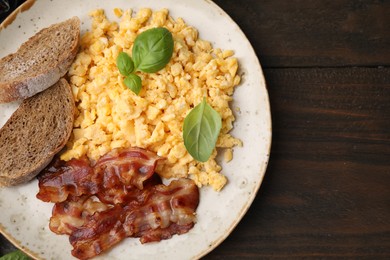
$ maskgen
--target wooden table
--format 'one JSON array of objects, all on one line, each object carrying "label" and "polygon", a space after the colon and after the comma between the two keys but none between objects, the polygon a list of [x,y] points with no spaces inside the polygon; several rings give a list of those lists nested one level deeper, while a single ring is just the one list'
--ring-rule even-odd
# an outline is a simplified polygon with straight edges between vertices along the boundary
[{"label": "wooden table", "polygon": [[[215,0],[237,22],[252,43],[263,67],[270,97],[273,125],[273,141],[270,161],[263,184],[249,211],[230,236],[204,259],[327,258],[390,259],[390,0],[349,1],[345,0],[270,0],[266,1],[248,0]],[[0,255],[10,250],[9,244],[1,237]]]}]

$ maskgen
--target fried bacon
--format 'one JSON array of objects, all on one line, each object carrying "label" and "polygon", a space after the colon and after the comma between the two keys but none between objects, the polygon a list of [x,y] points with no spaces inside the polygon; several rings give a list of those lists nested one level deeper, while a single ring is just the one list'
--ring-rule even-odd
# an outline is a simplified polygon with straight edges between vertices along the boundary
[{"label": "fried bacon", "polygon": [[192,180],[184,179],[180,179],[171,182],[168,186],[162,184],[155,186],[150,189],[150,196],[139,206],[133,203],[126,205],[117,204],[112,208],[105,211],[99,212],[90,216],[85,224],[74,231],[70,236],[70,242],[74,248],[72,254],[76,257],[82,259],[87,259],[96,255],[112,247],[126,237],[140,237],[141,243],[153,242],[171,238],[173,234],[182,234],[188,232],[193,226],[196,220],[195,215],[195,211],[198,205],[199,197],[198,188]]},{"label": "fried bacon", "polygon": [[117,149],[100,158],[95,164],[91,165],[85,158],[64,162],[56,160],[44,170],[43,174],[39,179],[39,192],[37,196],[40,200],[56,202],[52,212],[49,226],[52,231],[58,234],[68,234],[70,242],[73,247],[72,254],[79,259],[89,259],[109,249],[127,237],[140,237],[141,244],[170,238],[175,234],[182,234],[187,232],[193,227],[196,220],[195,212],[199,202],[199,191],[193,180],[183,179],[174,180],[167,186],[161,183],[160,177],[154,173],[156,165],[161,158],[151,152],[138,148],[130,149]]},{"label": "fried bacon", "polygon": [[[53,208],[49,226],[52,232],[59,234],[66,234],[70,235],[75,230],[83,225],[88,217],[92,216],[94,213],[104,211],[110,208],[115,204],[110,201],[104,201],[100,198],[106,198],[103,190],[103,194],[99,193],[94,196],[84,195],[79,197],[69,196],[66,201],[55,203]],[[161,184],[161,178],[156,174],[146,181],[143,190],[133,189],[126,190],[125,194],[120,192],[126,189],[118,189],[118,195],[119,200],[126,203],[128,208],[132,205],[135,207],[139,207],[145,203],[147,198],[151,195],[151,191],[154,185]],[[111,189],[112,193],[116,190]],[[123,198],[119,196],[124,195]]]},{"label": "fried bacon", "polygon": [[182,234],[188,232],[193,226],[196,221],[195,212],[199,202],[199,192],[197,187],[192,180],[182,178],[182,179],[172,181],[168,186],[162,185],[154,186],[151,192],[151,196],[137,209],[127,210],[126,219],[124,225],[127,236],[140,237],[141,244],[170,238],[174,234]]},{"label": "fried bacon", "polygon": [[[119,183],[129,186],[134,186],[142,190],[144,181],[150,178],[153,174],[158,160],[163,159],[154,153],[140,148],[133,148],[131,149],[115,149],[105,155],[99,159],[94,167],[96,174],[94,175],[103,177],[102,183],[105,189],[115,187]],[[105,174],[98,174],[103,173]]]},{"label": "fried bacon", "polygon": [[98,184],[91,181],[91,177],[93,174],[93,170],[87,158],[84,157],[78,160],[74,158],[68,162],[61,161],[59,158],[55,158],[43,171],[43,172],[39,177],[39,193],[35,196],[39,199],[46,202],[60,202],[65,201],[68,197],[68,195],[79,196],[86,194],[95,194],[99,189]]},{"label": "fried bacon", "polygon": [[49,227],[51,231],[57,234],[65,234],[70,235],[74,231],[83,226],[89,216],[93,215],[94,213],[108,210],[111,206],[97,200],[95,196],[87,196],[85,195],[80,197],[69,197],[66,201],[60,202],[55,204],[52,211],[52,216],[50,219]]},{"label": "fried bacon", "polygon": [[[95,165],[91,166],[87,158],[73,159],[68,162],[61,161],[57,158],[45,169],[39,179],[39,191],[37,198],[46,202],[58,202],[65,201],[69,195],[78,196],[86,194],[92,195],[104,191],[106,197],[112,197],[109,199],[117,202],[115,196],[120,197],[114,192],[126,193],[126,190],[120,191],[117,187],[130,186],[134,186],[139,189],[143,189],[143,182],[152,176],[157,163],[162,158],[151,152],[140,148],[132,148],[130,149],[114,149],[99,159]],[[112,189],[116,192],[111,191]]]},{"label": "fried bacon", "polygon": [[72,255],[80,259],[89,259],[111,248],[125,238],[126,234],[123,228],[123,220],[125,216],[123,209],[120,205],[117,205],[112,208],[102,212],[98,212],[88,218],[85,224],[70,234],[69,240],[72,246],[73,246]]}]

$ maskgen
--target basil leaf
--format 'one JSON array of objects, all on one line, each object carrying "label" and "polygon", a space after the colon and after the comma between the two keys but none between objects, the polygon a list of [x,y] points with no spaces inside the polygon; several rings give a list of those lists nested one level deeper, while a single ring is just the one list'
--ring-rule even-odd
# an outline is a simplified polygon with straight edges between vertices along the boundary
[{"label": "basil leaf", "polygon": [[202,102],[192,109],[189,114],[185,117],[183,128],[183,134],[184,144],[187,150],[194,159],[201,162],[205,162],[209,159],[216,144],[217,139],[222,125],[222,121],[220,116],[211,106],[207,104],[205,97]]},{"label": "basil leaf", "polygon": [[21,251],[19,250],[12,252],[5,255],[1,257],[0,256],[0,260],[30,260],[30,258]]},{"label": "basil leaf", "polygon": [[134,64],[132,59],[131,58],[128,54],[124,52],[120,52],[117,58],[116,63],[119,70],[122,75],[127,76],[131,74],[134,70]]},{"label": "basil leaf", "polygon": [[172,57],[173,49],[174,44],[172,34],[165,28],[160,27],[147,30],[138,35],[134,43],[132,51],[132,55],[136,69],[143,72],[150,73],[154,73],[164,68],[171,58]]},{"label": "basil leaf", "polygon": [[138,75],[134,74],[129,74],[124,80],[124,84],[130,89],[137,95],[139,94],[142,87],[142,81],[140,77]]}]

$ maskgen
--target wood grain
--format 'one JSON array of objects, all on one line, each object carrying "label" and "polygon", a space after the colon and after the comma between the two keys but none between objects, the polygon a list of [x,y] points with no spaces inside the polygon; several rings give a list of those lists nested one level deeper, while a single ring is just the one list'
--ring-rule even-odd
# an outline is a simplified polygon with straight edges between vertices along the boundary
[{"label": "wood grain", "polygon": [[215,0],[236,22],[248,37],[255,49],[264,67],[308,67],[312,66],[323,67],[361,66],[359,65],[371,66],[390,65],[390,53],[389,49],[390,43],[390,1],[368,0],[364,1],[344,0],[293,0],[289,1],[283,0],[247,0],[243,1],[229,0]]}]

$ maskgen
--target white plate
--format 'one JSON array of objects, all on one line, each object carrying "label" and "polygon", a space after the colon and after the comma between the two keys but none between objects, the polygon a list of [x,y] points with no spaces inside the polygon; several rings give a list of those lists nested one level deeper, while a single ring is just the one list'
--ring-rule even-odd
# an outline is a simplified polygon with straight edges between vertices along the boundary
[{"label": "white plate", "polygon": [[[141,245],[137,238],[128,238],[99,259],[179,259],[196,259],[208,253],[225,239],[245,214],[257,193],[263,178],[268,161],[271,139],[271,121],[268,96],[262,71],[258,59],[249,42],[241,30],[223,10],[209,0],[167,0],[163,1],[157,0],[144,1],[140,0],[65,0],[45,0],[33,1],[29,0],[18,10],[27,9],[16,16],[11,17],[2,24],[3,28],[0,32],[0,58],[15,51],[21,44],[42,28],[76,15],[82,20],[82,32],[90,28],[89,11],[99,8],[104,8],[109,19],[115,19],[112,9],[116,7],[124,9],[132,8],[136,11],[142,7],[149,7],[155,10],[167,7],[174,18],[182,17],[186,22],[199,30],[199,37],[212,42],[214,47],[234,50],[239,62],[243,81],[234,94],[234,101],[231,105],[233,109],[239,107],[241,112],[236,112],[236,121],[232,134],[242,140],[245,145],[241,148],[235,148],[233,161],[226,164],[222,162],[223,172],[230,181],[219,194],[210,188],[201,188],[200,204],[197,210],[198,222],[190,232],[161,242]],[[38,190],[37,180],[27,184],[9,188],[0,188],[0,232],[13,243],[35,259],[73,259],[70,253],[71,249],[67,236],[57,236],[47,228],[53,204],[40,201],[35,196]],[[17,105],[0,105],[0,126],[3,125]]]}]

